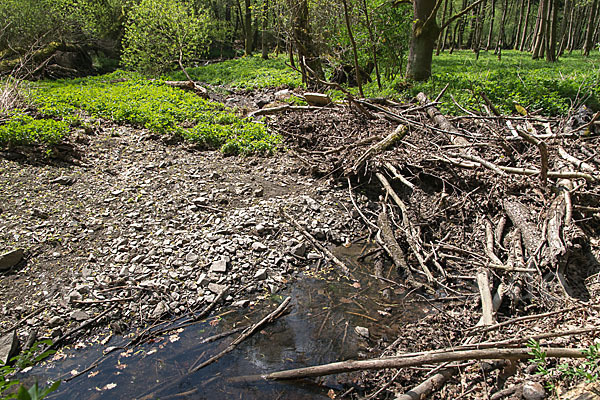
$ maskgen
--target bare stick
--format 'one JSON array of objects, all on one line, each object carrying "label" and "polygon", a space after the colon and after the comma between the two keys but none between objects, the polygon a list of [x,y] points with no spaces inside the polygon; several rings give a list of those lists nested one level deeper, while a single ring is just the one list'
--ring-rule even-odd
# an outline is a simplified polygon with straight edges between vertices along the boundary
[{"label": "bare stick", "polygon": [[414,190],[415,186],[397,171],[397,169],[389,162],[385,162],[384,164],[386,168],[390,171],[393,176],[401,182],[412,190]]},{"label": "bare stick", "polygon": [[528,142],[538,147],[540,153],[541,159],[540,179],[542,186],[546,186],[549,167],[548,164],[548,149],[547,144],[543,141],[527,133],[522,130],[518,129],[516,133]]},{"label": "bare stick", "polygon": [[388,149],[393,146],[401,140],[405,136],[408,131],[407,127],[403,125],[399,125],[392,133],[387,136],[382,140],[369,148],[365,153],[358,158],[354,165],[352,169],[355,172],[357,172],[369,158],[379,153]]},{"label": "bare stick", "polygon": [[477,273],[477,281],[481,298],[482,306],[482,317],[479,323],[485,326],[494,324],[493,309],[493,304],[491,292],[489,282],[489,271],[484,268],[480,268]]},{"label": "bare stick", "polygon": [[[408,358],[401,358],[395,357],[375,359],[345,361],[309,367],[280,371],[260,376],[267,380],[298,379],[357,371],[370,370],[378,370],[392,368],[404,368],[430,364],[471,360],[500,359],[530,359],[534,357],[529,348],[492,348],[486,349],[442,352],[443,353],[431,353]],[[547,357],[554,358],[585,358],[584,349],[552,348],[545,348],[544,351]]]},{"label": "bare stick", "polygon": [[281,316],[287,308],[291,300],[291,297],[287,297],[273,312],[269,314],[260,321],[251,327],[247,329],[237,338],[231,342],[231,343],[226,349],[197,366],[190,369],[189,374],[193,373],[213,363],[234,349],[240,343],[252,335],[266,324],[272,322]]},{"label": "bare stick", "polygon": [[395,398],[395,400],[407,400],[424,399],[428,397],[432,392],[437,390],[441,388],[447,380],[453,376],[458,372],[458,368],[449,368],[443,370],[424,381],[420,384],[409,391]]}]

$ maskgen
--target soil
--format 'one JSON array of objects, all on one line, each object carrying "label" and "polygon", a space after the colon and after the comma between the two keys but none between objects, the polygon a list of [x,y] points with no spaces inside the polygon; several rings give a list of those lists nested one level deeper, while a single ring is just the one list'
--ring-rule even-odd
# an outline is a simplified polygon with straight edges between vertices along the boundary
[{"label": "soil", "polygon": [[[456,166],[461,147],[449,141],[448,132],[437,132],[423,111],[411,114],[411,129],[400,145],[369,158],[364,168],[352,169],[357,158],[372,145],[392,132],[398,123],[377,112],[371,118],[353,107],[337,106],[310,113],[293,112],[267,117],[266,124],[284,137],[287,150],[266,158],[225,157],[217,152],[200,152],[188,144],[162,139],[142,130],[103,123],[98,132],[80,132],[50,160],[20,151],[3,152],[0,158],[0,254],[15,248],[25,249],[25,259],[1,278],[0,289],[3,333],[16,328],[22,341],[37,328],[41,335],[71,343],[94,329],[111,329],[114,333],[138,331],[156,322],[201,310],[226,289],[223,307],[243,307],[255,303],[262,293],[276,293],[316,260],[326,258],[280,214],[281,208],[325,246],[350,244],[358,238],[375,240],[377,221],[383,207],[390,208],[397,240],[420,284],[414,287],[400,269],[382,279],[396,278],[410,292],[406,301],[425,302],[435,311],[419,321],[405,325],[395,334],[368,338],[372,353],[390,355],[460,346],[481,318],[480,295],[475,277],[480,268],[487,268],[485,220],[497,227],[508,213],[505,200],[518,201],[530,209],[526,219],[545,233],[556,195],[534,177],[497,175],[480,165],[467,168]],[[600,254],[597,182],[578,181],[572,193],[578,208],[574,215],[575,225],[585,233],[579,236],[565,227],[564,254],[539,253],[515,244],[521,237],[521,228],[509,220],[495,245],[500,262],[519,267],[517,246],[529,256],[527,267],[539,275],[492,270],[491,285],[494,290],[501,282],[510,288],[496,316],[500,322],[523,316],[563,310],[557,314],[473,336],[476,342],[522,339],[539,333],[599,327]],[[451,381],[433,394],[433,398],[486,398],[507,388],[516,389],[501,398],[524,398],[524,390],[551,379],[534,375],[536,365],[525,362],[514,372],[505,364],[463,363]],[[469,120],[454,122],[488,163],[524,167],[540,165],[536,147],[502,139],[503,120],[486,123]],[[384,384],[390,384],[376,398],[390,398],[409,390],[428,377],[433,366],[399,371],[364,372],[355,381],[362,391],[374,392]],[[407,216],[420,241],[414,245],[397,209],[375,178],[375,171],[386,171],[394,190],[408,205]],[[595,149],[597,137],[560,141],[567,151],[598,165],[598,160],[581,149]],[[586,347],[594,342],[594,332],[547,339],[545,345]],[[412,190],[391,177],[385,162],[391,162],[417,189]],[[417,254],[422,254],[437,279],[426,282]],[[546,262],[555,259],[567,276],[566,284]],[[394,269],[388,257],[373,255],[385,271]],[[551,151],[551,170],[559,165],[556,149]],[[73,328],[88,323],[85,328],[65,337]],[[232,102],[251,105],[249,96]],[[564,127],[564,121],[550,121],[553,128]],[[398,114],[412,106],[393,111]]]}]

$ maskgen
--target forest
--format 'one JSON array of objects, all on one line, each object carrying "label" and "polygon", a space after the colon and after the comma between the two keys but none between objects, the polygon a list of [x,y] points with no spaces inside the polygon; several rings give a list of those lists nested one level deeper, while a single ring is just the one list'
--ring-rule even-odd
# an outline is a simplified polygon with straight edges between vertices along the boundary
[{"label": "forest", "polygon": [[600,0],[2,0],[0,8],[0,399],[397,399],[592,399],[600,392],[600,50]]}]

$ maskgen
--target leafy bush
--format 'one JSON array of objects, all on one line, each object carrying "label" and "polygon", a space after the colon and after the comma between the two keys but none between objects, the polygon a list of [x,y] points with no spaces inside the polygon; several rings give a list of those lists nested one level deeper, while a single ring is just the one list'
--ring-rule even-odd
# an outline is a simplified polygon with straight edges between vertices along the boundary
[{"label": "leafy bush", "polygon": [[269,134],[264,125],[237,117],[232,110],[219,103],[205,100],[192,93],[168,86],[161,81],[150,81],[137,74],[118,71],[113,74],[90,78],[42,83],[32,91],[32,98],[39,111],[45,115],[58,118],[73,118],[80,110],[95,118],[107,119],[120,124],[131,124],[148,129],[154,133],[178,135],[208,148],[220,148],[227,154],[259,152],[271,152],[280,140],[277,136]]},{"label": "leafy bush", "polygon": [[132,8],[125,33],[122,60],[125,66],[149,74],[157,74],[171,69],[178,61],[184,63],[198,57],[208,49],[209,39],[210,17],[206,11],[195,12],[188,4],[177,0],[143,0]]}]

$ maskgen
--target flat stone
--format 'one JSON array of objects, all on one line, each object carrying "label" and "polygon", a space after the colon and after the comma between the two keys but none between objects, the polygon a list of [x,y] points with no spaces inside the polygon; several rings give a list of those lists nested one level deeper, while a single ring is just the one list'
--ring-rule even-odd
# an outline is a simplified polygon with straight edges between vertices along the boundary
[{"label": "flat stone", "polygon": [[248,306],[249,302],[249,300],[245,299],[241,300],[239,300],[233,303],[232,305],[235,307],[244,308]]},{"label": "flat stone", "polygon": [[19,347],[19,342],[16,330],[11,333],[6,334],[0,338],[0,360],[4,365],[7,364],[10,359],[17,355]]},{"label": "flat stone", "polygon": [[538,382],[526,381],[523,386],[523,398],[527,400],[542,400],[546,398],[545,388]]},{"label": "flat stone", "polygon": [[19,263],[23,259],[24,253],[22,249],[17,249],[10,251],[0,255],[0,271],[5,271],[9,270]]},{"label": "flat stone", "polygon": [[150,315],[150,318],[154,319],[158,319],[159,318],[168,311],[168,308],[165,303],[161,301],[156,306]]},{"label": "flat stone", "polygon": [[257,187],[253,192],[254,197],[262,197],[264,194],[264,188],[262,187]]},{"label": "flat stone", "polygon": [[89,319],[90,318],[89,314],[83,311],[79,310],[76,310],[70,313],[70,318],[75,320],[78,321],[84,321]]},{"label": "flat stone", "polygon": [[265,268],[261,268],[255,273],[254,278],[259,280],[263,280],[267,278],[267,269]]},{"label": "flat stone", "polygon": [[262,252],[267,250],[268,248],[267,246],[260,242],[254,242],[252,245],[252,250],[256,252]]},{"label": "flat stone", "polygon": [[48,323],[48,327],[52,328],[57,327],[64,324],[64,320],[60,317],[59,316],[55,316],[51,318]]},{"label": "flat stone", "polygon": [[303,242],[296,245],[291,248],[290,253],[296,256],[300,257],[304,257],[304,256],[306,253],[307,247],[306,249],[306,244]]},{"label": "flat stone", "polygon": [[227,272],[227,261],[224,259],[219,259],[221,260],[217,260],[212,263],[210,268],[210,272],[217,272],[222,273]]},{"label": "flat stone", "polygon": [[192,252],[191,252],[187,254],[185,258],[187,262],[192,263],[198,261],[199,256],[196,254]]},{"label": "flat stone", "polygon": [[227,287],[228,286],[215,283],[209,283],[208,285],[208,289],[212,292],[218,295],[227,289]]},{"label": "flat stone", "polygon": [[198,197],[192,200],[192,202],[196,205],[201,205],[199,206],[208,205],[209,201],[210,200],[206,197]]},{"label": "flat stone", "polygon": [[304,93],[304,97],[308,104],[314,106],[325,106],[331,103],[332,102],[328,95],[323,94],[319,93]]},{"label": "flat stone", "polygon": [[355,332],[360,336],[365,338],[369,338],[370,334],[368,328],[357,326],[355,327]]}]

